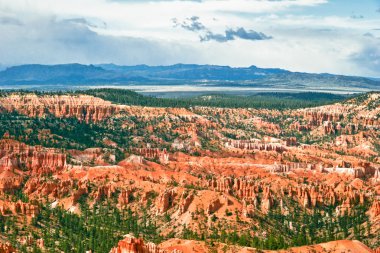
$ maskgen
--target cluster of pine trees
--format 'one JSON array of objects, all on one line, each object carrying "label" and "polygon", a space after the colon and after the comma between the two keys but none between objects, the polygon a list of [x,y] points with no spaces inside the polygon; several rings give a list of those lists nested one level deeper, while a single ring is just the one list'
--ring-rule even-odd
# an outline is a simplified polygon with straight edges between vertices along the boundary
[{"label": "cluster of pine trees", "polygon": [[[133,212],[129,209],[118,210],[113,203],[105,202],[89,207],[84,200],[81,204],[82,214],[80,215],[66,211],[59,207],[53,208],[46,206],[41,206],[41,211],[38,216],[34,217],[30,225],[26,221],[22,222],[22,227],[15,216],[0,216],[0,232],[7,234],[11,243],[19,248],[21,252],[30,252],[31,247],[34,252],[41,252],[37,246],[36,239],[41,238],[43,239],[46,252],[75,252],[82,253],[88,250],[92,250],[92,252],[109,252],[123,236],[130,233],[143,238],[148,241],[159,242],[163,239],[159,234],[156,224],[145,215],[140,215]],[[23,245],[17,240],[21,235],[33,237],[32,245]]]}]

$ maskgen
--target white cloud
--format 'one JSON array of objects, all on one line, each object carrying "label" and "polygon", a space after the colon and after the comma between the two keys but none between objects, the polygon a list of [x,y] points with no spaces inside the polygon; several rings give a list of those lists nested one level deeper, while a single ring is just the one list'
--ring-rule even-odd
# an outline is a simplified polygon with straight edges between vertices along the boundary
[{"label": "white cloud", "polygon": [[16,13],[19,16],[47,16],[52,15],[61,18],[98,18],[109,24],[109,30],[103,32],[114,35],[135,35],[167,38],[170,34],[174,37],[170,30],[172,24],[171,19],[175,17],[183,18],[191,16],[198,16],[202,17],[207,21],[211,21],[215,18],[222,20],[218,25],[226,26],[235,20],[240,18],[231,17],[231,14],[244,12],[249,13],[265,13],[269,12],[273,13],[293,7],[300,6],[311,6],[327,2],[324,0],[286,0],[280,1],[258,0],[223,0],[191,1],[124,1],[90,0],[66,0],[62,1],[52,0],[0,0],[0,10]]},{"label": "white cloud", "polygon": [[[314,8],[328,3],[327,0],[284,0],[280,1],[260,0],[215,0],[193,1],[151,1],[67,0],[0,0],[0,64],[45,63],[60,63],[71,62],[90,63],[111,62],[130,65],[143,63],[156,65],[178,63],[204,63],[243,66],[255,65],[266,67],[279,67],[296,71],[327,72],[347,74],[380,76],[380,70],[376,70],[376,61],[373,56],[379,51],[373,50],[378,44],[376,38],[369,39],[361,35],[378,28],[380,19],[353,19],[349,16],[305,15],[300,10]],[[222,43],[211,41],[201,43],[197,34],[177,27],[173,27],[172,19],[184,20],[193,16],[199,16],[199,21],[216,34],[221,34],[228,29],[235,29],[242,27],[246,30],[258,31],[273,37],[270,41],[246,41],[239,39]],[[294,13],[294,8],[300,11]]]},{"label": "white cloud", "polygon": [[[88,27],[69,21],[61,21],[54,19],[38,19],[34,20],[28,20],[27,24],[22,26],[1,26],[2,34],[6,34],[6,36],[0,36],[0,56],[1,62],[10,65],[25,63],[35,63],[52,64],[74,62],[87,63],[85,64],[111,62],[119,64],[141,64],[146,63],[154,65],[163,64],[171,64],[175,63],[178,56],[181,61],[190,62],[194,60],[195,56],[194,49],[185,45],[171,44],[156,40],[151,40],[140,38],[104,36],[91,31]],[[185,48],[186,53],[182,52]]]}]

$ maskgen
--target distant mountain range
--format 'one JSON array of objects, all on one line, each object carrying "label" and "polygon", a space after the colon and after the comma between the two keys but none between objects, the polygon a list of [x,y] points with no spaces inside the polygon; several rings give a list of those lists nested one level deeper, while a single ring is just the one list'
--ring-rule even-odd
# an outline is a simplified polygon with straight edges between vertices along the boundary
[{"label": "distant mountain range", "polygon": [[244,68],[234,68],[226,66],[206,65],[180,64],[168,66],[149,66],[145,65],[127,66],[121,66],[112,64],[90,65],[73,64],[51,65],[40,65],[34,64],[10,67],[4,70],[0,71],[0,86],[25,85],[64,85],[68,86],[87,85],[117,85],[140,84],[169,85],[174,84],[178,85],[183,84],[197,84],[215,86],[271,87],[299,89],[326,88],[330,89],[334,87],[341,89],[350,88],[373,90],[380,90],[380,80],[361,77],[348,76],[328,74],[315,74],[292,72],[286,70],[273,68],[259,68],[255,66]]}]

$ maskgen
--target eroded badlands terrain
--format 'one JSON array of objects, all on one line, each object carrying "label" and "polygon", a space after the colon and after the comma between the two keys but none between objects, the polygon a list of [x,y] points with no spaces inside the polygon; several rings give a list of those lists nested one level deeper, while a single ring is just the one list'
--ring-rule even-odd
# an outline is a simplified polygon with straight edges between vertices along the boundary
[{"label": "eroded badlands terrain", "polygon": [[278,249],[284,252],[379,252],[380,240],[380,93],[368,93],[335,104],[312,108],[290,110],[238,109],[207,107],[172,108],[123,105],[92,96],[76,94],[38,94],[17,92],[1,94],[0,104],[0,252],[175,252],[273,252]]}]

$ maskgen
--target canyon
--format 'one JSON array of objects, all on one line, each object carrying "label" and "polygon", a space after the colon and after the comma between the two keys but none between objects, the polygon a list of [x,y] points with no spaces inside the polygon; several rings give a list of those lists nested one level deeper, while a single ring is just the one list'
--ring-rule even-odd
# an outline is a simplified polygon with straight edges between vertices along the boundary
[{"label": "canyon", "polygon": [[[0,252],[31,252],[34,248],[46,253],[50,250],[80,252],[79,246],[72,244],[65,232],[48,227],[49,222],[56,222],[63,228],[71,222],[65,222],[65,217],[72,222],[81,219],[89,234],[95,233],[91,226],[99,226],[103,216],[95,216],[103,211],[121,227],[107,230],[107,237],[110,245],[105,252],[116,253],[133,252],[162,253],[213,252],[350,252],[378,252],[380,245],[380,93],[368,93],[333,104],[310,108],[282,109],[231,108],[196,106],[186,108],[154,107],[121,104],[85,94],[42,94],[11,92],[0,96],[0,114],[9,118],[2,119],[0,147]],[[89,238],[81,247],[88,252],[101,252]],[[136,218],[134,225],[121,226]],[[63,237],[62,241],[51,235]],[[8,122],[16,124],[9,127]]]}]

